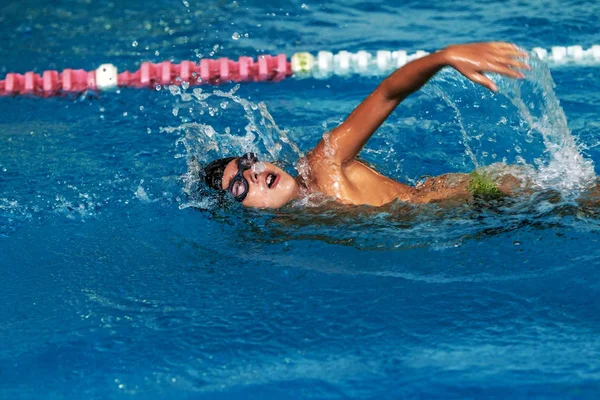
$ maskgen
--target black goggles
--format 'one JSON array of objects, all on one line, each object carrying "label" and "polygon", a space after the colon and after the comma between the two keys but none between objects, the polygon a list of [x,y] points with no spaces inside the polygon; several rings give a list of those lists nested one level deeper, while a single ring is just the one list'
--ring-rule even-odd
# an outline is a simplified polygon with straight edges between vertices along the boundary
[{"label": "black goggles", "polygon": [[241,202],[245,199],[248,193],[249,189],[249,185],[248,181],[244,178],[243,173],[246,170],[250,169],[258,160],[258,159],[255,153],[246,153],[246,154],[238,158],[237,161],[238,172],[236,174],[231,180],[227,189],[234,197],[236,201]]}]

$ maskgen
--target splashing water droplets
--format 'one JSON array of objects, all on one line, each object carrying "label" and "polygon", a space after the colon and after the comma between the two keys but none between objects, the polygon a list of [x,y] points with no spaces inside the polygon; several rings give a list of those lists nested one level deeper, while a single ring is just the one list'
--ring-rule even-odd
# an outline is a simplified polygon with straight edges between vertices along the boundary
[{"label": "splashing water droplets", "polygon": [[[185,123],[177,127],[160,128],[162,133],[177,133],[179,137],[175,144],[183,150],[175,157],[187,159],[188,171],[181,177],[188,199],[180,207],[213,207],[214,203],[201,198],[204,189],[201,181],[202,167],[217,158],[235,156],[248,152],[253,152],[266,161],[278,161],[291,173],[294,164],[302,155],[296,144],[289,139],[285,130],[279,128],[264,103],[253,103],[236,94],[241,86],[237,85],[226,91],[217,88],[211,92],[205,92],[199,88],[194,89],[191,94],[182,91],[176,86],[169,86],[170,93],[188,104],[197,122]],[[259,162],[254,164],[253,169],[257,174],[265,170],[265,163]]]},{"label": "splashing water droplets", "polygon": [[441,97],[454,114],[454,121],[458,126],[464,151],[466,169],[469,163],[476,169],[498,161],[503,163],[520,165],[528,171],[527,176],[539,189],[556,189],[567,199],[574,199],[595,180],[593,164],[582,156],[579,146],[569,130],[566,117],[553,90],[554,84],[548,67],[533,55],[528,59],[532,69],[525,73],[527,80],[514,80],[491,75],[499,87],[499,94],[490,94],[479,86],[464,79],[452,71],[443,71],[434,80],[433,93]]},{"label": "splashing water droplets", "polygon": [[[533,55],[530,61],[532,68],[527,74],[528,78],[523,84],[513,81],[505,81],[506,85],[502,89],[507,91],[506,95],[518,110],[522,118],[530,128],[530,134],[539,134],[542,138],[547,159],[539,165],[535,182],[544,188],[554,188],[560,190],[563,194],[571,197],[578,194],[592,183],[595,178],[593,163],[582,156],[580,148],[568,127],[566,116],[553,90],[555,85],[547,66]],[[533,98],[529,101],[525,101],[529,97]]]},{"label": "splashing water droplets", "polygon": [[169,88],[170,93],[175,96],[180,95],[181,93],[181,88],[178,86],[174,85],[170,85]]},{"label": "splashing water droplets", "polygon": [[265,171],[266,170],[266,166],[263,162],[259,161],[252,165],[252,170],[255,174],[259,174]]}]

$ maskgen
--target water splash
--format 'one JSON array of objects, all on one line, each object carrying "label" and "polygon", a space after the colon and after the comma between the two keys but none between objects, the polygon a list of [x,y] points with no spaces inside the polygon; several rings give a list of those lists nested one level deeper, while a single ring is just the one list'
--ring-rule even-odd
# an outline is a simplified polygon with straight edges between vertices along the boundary
[{"label": "water splash", "polygon": [[593,162],[582,156],[582,146],[576,141],[568,127],[566,116],[554,92],[555,85],[548,67],[533,54],[529,60],[531,71],[525,71],[526,79],[516,80],[500,77],[496,75],[491,76],[499,87],[499,94],[494,94],[463,78],[456,71],[447,70],[442,72],[427,90],[442,99],[454,115],[454,121],[458,128],[466,159],[464,164],[471,164],[474,169],[496,163],[496,168],[503,165],[508,173],[516,171],[508,164],[520,166],[521,177],[529,179],[539,190],[556,189],[567,199],[575,199],[595,181]]},{"label": "water splash", "polygon": [[136,198],[140,200],[141,202],[146,203],[152,203],[153,201],[148,194],[146,190],[143,186],[144,180],[142,179],[139,184],[135,192],[134,193]]},{"label": "water splash", "polygon": [[541,135],[545,148],[546,159],[536,159],[537,168],[536,181],[542,188],[555,188],[565,195],[578,194],[592,183],[595,179],[594,167],[592,161],[583,157],[581,153],[581,149],[568,127],[566,116],[553,90],[555,85],[549,70],[543,62],[533,55],[530,60],[531,71],[526,72],[526,81],[520,82],[504,79],[500,81],[500,90],[518,110],[521,117],[533,131]]},{"label": "water splash", "polygon": [[[498,80],[501,94],[494,94],[466,80],[454,71],[444,71],[426,91],[423,102],[417,102],[410,111],[416,115],[402,120],[405,125],[421,121],[423,112],[427,123],[419,130],[443,133],[450,131],[438,144],[442,150],[434,149],[433,155],[444,155],[449,142],[460,142],[464,149],[464,162],[455,164],[461,173],[492,165],[499,166],[501,171],[534,181],[540,189],[558,189],[566,195],[576,195],[593,173],[592,164],[581,156],[579,147],[568,129],[564,114],[552,90],[553,81],[544,65],[535,65],[527,81]],[[425,246],[442,251],[483,235],[494,235],[530,226],[539,227],[561,225],[564,215],[574,215],[579,212],[541,194],[533,199],[479,207],[457,208],[444,208],[439,205],[416,206],[395,202],[380,208],[365,206],[354,207],[332,203],[329,198],[315,197],[307,198],[281,210],[263,211],[244,210],[240,215],[245,224],[261,228],[248,232],[248,240],[261,241],[318,240],[361,248],[419,248]],[[308,167],[299,149],[277,125],[263,103],[254,103],[237,95],[238,85],[229,91],[204,92],[198,88],[190,94],[175,88],[169,89],[180,103],[176,104],[182,124],[172,128],[161,128],[162,132],[179,134],[176,143],[182,150],[176,157],[186,159],[187,171],[181,178],[187,198],[180,202],[180,208],[194,207],[220,213],[226,218],[231,217],[231,211],[217,206],[219,201],[205,192],[201,182],[202,166],[216,158],[237,155],[250,151],[258,153],[264,160],[282,160],[291,169],[297,159],[296,172],[303,175]],[[387,141],[384,127],[381,158],[392,153],[402,154],[402,147],[394,148],[393,141]],[[549,172],[568,177],[569,182],[559,182],[551,180]],[[187,108],[193,122],[187,121],[181,112]]]},{"label": "water splash", "polygon": [[177,86],[170,87],[170,92],[188,106],[190,116],[195,120],[200,119],[211,123],[185,122],[177,127],[161,128],[161,132],[180,134],[175,144],[184,150],[175,157],[186,159],[188,170],[182,177],[185,192],[191,200],[181,205],[182,208],[191,207],[207,208],[214,204],[209,200],[197,197],[202,188],[199,181],[202,171],[202,166],[217,158],[236,156],[249,152],[254,152],[263,160],[277,163],[278,166],[291,173],[297,160],[303,156],[297,145],[288,136],[287,131],[279,128],[263,102],[255,103],[236,94],[240,86],[236,85],[229,91],[217,90],[206,92],[199,88],[193,90],[192,94],[184,92]]}]

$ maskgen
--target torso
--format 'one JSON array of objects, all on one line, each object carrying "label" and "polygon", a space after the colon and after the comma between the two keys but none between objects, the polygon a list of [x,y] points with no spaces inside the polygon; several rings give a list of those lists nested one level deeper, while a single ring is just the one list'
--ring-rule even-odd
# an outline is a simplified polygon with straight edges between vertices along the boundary
[{"label": "torso", "polygon": [[338,165],[323,157],[314,157],[309,154],[307,158],[310,168],[310,178],[309,189],[335,198],[342,203],[356,205],[367,205],[380,206],[395,200],[399,200],[413,203],[426,203],[448,201],[456,201],[462,203],[470,201],[472,197],[468,190],[469,176],[465,174],[448,174],[428,179],[422,184],[415,187],[400,183],[382,175],[359,161],[353,160],[342,165]]},{"label": "torso", "polygon": [[473,196],[469,189],[469,184],[471,179],[468,174],[456,173],[450,173],[435,177],[429,178],[424,182],[416,187],[416,197],[414,200],[415,203],[438,203],[443,202],[449,205],[455,205],[467,203],[473,200]]},{"label": "torso", "polygon": [[[451,173],[429,178],[414,187],[393,180],[383,175],[356,159],[340,164],[325,155],[318,148],[307,154],[301,163],[309,169],[303,181],[310,192],[318,192],[334,198],[343,204],[381,206],[395,200],[419,204],[430,203],[442,203],[449,206],[454,206],[471,202],[476,199],[491,200],[504,196],[513,197],[521,197],[531,195],[534,191],[534,184],[528,177],[528,170],[522,166],[510,166],[500,163],[493,164],[479,169],[471,174]],[[477,180],[477,175],[482,176],[491,182],[492,192],[488,191],[490,186],[482,192]]]}]

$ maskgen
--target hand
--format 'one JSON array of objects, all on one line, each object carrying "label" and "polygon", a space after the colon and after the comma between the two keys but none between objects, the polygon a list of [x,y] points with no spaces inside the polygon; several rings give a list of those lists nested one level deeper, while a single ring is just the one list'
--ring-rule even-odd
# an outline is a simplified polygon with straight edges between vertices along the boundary
[{"label": "hand", "polygon": [[502,42],[492,42],[490,43],[478,43],[450,46],[441,51],[447,65],[451,66],[467,78],[495,92],[498,90],[494,82],[482,73],[491,72],[518,79],[523,79],[524,75],[516,69],[531,69],[528,65],[517,58],[527,58],[528,54],[520,50],[516,45]]}]

